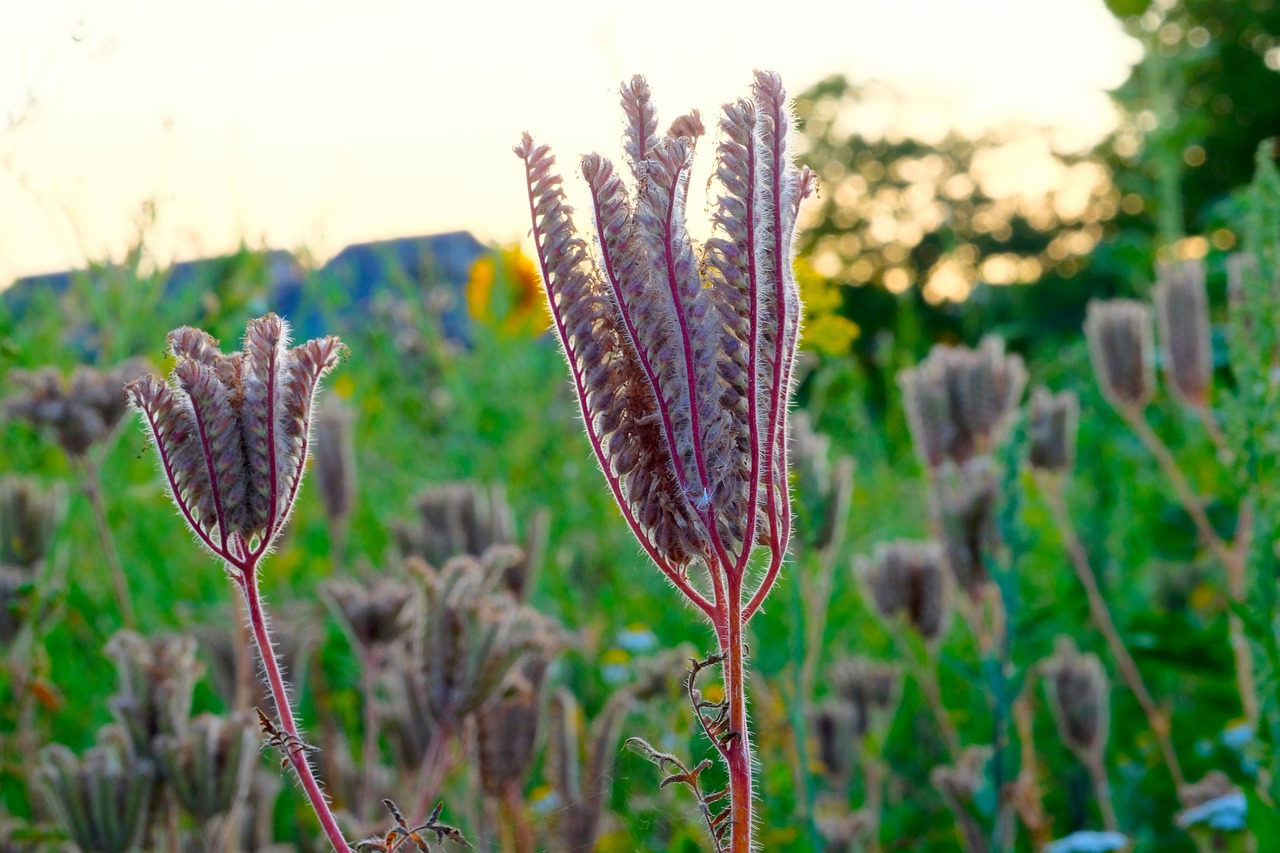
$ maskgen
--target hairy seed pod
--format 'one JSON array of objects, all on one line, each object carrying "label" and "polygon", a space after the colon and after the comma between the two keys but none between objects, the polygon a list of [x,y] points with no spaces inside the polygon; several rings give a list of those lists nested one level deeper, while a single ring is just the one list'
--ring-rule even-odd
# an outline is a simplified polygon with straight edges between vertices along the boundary
[{"label": "hairy seed pod", "polygon": [[315,479],[325,512],[331,524],[343,524],[353,510],[356,496],[356,467],[353,412],[347,407],[335,402],[320,410],[316,418],[315,461]]},{"label": "hairy seed pod", "polygon": [[509,675],[506,684],[500,694],[481,707],[476,716],[479,775],[482,789],[487,796],[498,798],[512,788],[519,789],[524,783],[533,763],[541,710],[541,690],[549,661],[544,657],[534,655],[529,658]]},{"label": "hairy seed pod", "polygon": [[162,777],[174,793],[183,809],[200,825],[229,812],[247,783],[255,762],[254,736],[255,724],[250,715],[242,714],[229,718],[205,713],[196,717],[180,735],[161,735],[154,740],[154,752]]},{"label": "hairy seed pod", "polygon": [[939,479],[933,486],[934,512],[940,523],[946,560],[957,588],[976,600],[990,580],[987,563],[1001,545],[997,516],[1000,494],[995,474],[987,460],[979,458]]},{"label": "hairy seed pod", "polygon": [[1063,742],[1086,762],[1089,758],[1100,759],[1107,741],[1109,722],[1109,684],[1100,660],[1093,653],[1081,654],[1070,638],[1062,637],[1057,640],[1055,655],[1042,663],[1050,705]]},{"label": "hairy seed pod", "polygon": [[55,491],[45,490],[34,480],[13,475],[5,475],[0,478],[0,565],[5,565],[32,573],[46,554],[61,511],[61,498]]},{"label": "hairy seed pod", "polygon": [[1131,300],[1094,301],[1088,304],[1085,331],[1094,372],[1103,395],[1113,407],[1135,415],[1143,410],[1153,397],[1155,388],[1153,373],[1153,347],[1150,309],[1146,304]]},{"label": "hairy seed pod", "polygon": [[139,849],[147,828],[156,773],[153,763],[132,753],[127,738],[118,733],[105,732],[103,745],[92,748],[78,758],[67,747],[57,744],[42,749],[38,774],[50,809],[80,851],[84,853],[125,853]]},{"label": "hairy seed pod", "polygon": [[1213,373],[1212,344],[1204,265],[1201,261],[1188,260],[1172,265],[1161,265],[1154,296],[1165,375],[1171,389],[1181,402],[1193,408],[1202,408],[1208,405]]},{"label": "hairy seed pod", "polygon": [[177,734],[185,728],[190,714],[194,687],[203,670],[196,656],[197,645],[193,637],[182,635],[164,635],[148,638],[130,631],[119,631],[108,642],[104,650],[117,666],[117,690],[108,703],[118,723],[131,739],[133,749],[140,755],[150,756],[152,739],[161,734]]},{"label": "hairy seed pod", "polygon": [[861,657],[839,660],[830,669],[827,675],[835,695],[850,708],[854,737],[862,738],[875,727],[882,727],[892,715],[898,700],[900,684],[900,674],[897,668],[888,664]]},{"label": "hairy seed pod", "polygon": [[15,371],[12,378],[23,390],[4,400],[0,408],[5,417],[25,421],[38,428],[49,430],[69,456],[81,458],[94,446],[111,436],[127,408],[124,385],[146,371],[146,363],[139,359],[131,359],[108,369],[78,366],[66,380],[55,368],[45,367],[33,373]]},{"label": "hairy seed pod", "polygon": [[489,546],[512,543],[514,539],[513,512],[500,486],[486,488],[471,482],[455,482],[432,486],[423,491],[416,500],[418,517],[414,522],[395,526],[397,539],[402,556],[416,556],[433,565],[441,565],[452,557],[465,555],[480,556]]},{"label": "hairy seed pod", "polygon": [[1074,468],[1079,407],[1079,401],[1075,392],[1068,390],[1053,394],[1043,387],[1037,387],[1031,397],[1028,421],[1028,462],[1034,470],[1055,474],[1068,473]]},{"label": "hairy seed pod", "polygon": [[871,559],[861,558],[855,562],[855,571],[861,580],[875,610],[885,621],[900,617],[928,643],[937,640],[945,630],[949,613],[949,602],[945,559],[941,547],[934,543],[900,540],[878,545]]},{"label": "hairy seed pod", "polygon": [[817,704],[809,714],[809,725],[815,749],[815,755],[821,766],[823,774],[834,789],[841,790],[852,771],[857,724],[856,713],[850,704],[840,699],[829,698]]},{"label": "hairy seed pod", "polygon": [[324,583],[321,588],[322,594],[330,602],[357,646],[363,649],[390,645],[406,632],[410,605],[414,598],[414,590],[411,585],[386,578],[378,578],[368,583],[337,580]]}]

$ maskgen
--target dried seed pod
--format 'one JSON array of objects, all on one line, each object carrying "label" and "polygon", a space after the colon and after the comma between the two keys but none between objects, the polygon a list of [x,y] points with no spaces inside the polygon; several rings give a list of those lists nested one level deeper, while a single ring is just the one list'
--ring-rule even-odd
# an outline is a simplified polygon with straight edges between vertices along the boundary
[{"label": "dried seed pod", "polygon": [[1134,415],[1142,411],[1152,398],[1155,390],[1153,371],[1153,339],[1149,306],[1141,302],[1130,300],[1094,301],[1088,304],[1085,328],[1093,369],[1101,391],[1112,406]]},{"label": "dried seed pod", "polygon": [[852,705],[843,699],[829,698],[815,705],[809,716],[809,724],[816,755],[824,775],[834,789],[841,790],[853,769],[853,753],[858,724],[857,714]]},{"label": "dried seed pod", "polygon": [[1109,683],[1100,660],[1093,653],[1081,654],[1070,638],[1062,637],[1057,640],[1055,655],[1041,664],[1051,708],[1063,742],[1084,761],[1099,760],[1105,748],[1109,725]]},{"label": "dried seed pod", "polygon": [[874,728],[882,728],[892,716],[899,697],[900,675],[895,666],[861,657],[840,660],[829,669],[828,676],[835,695],[850,708],[854,737],[861,738]]},{"label": "dried seed pod", "polygon": [[973,814],[975,802],[986,781],[986,768],[993,750],[988,746],[973,746],[965,749],[954,765],[941,765],[933,768],[930,774],[930,782],[940,793],[955,818],[958,830],[965,840],[965,850],[984,851],[988,849],[986,836]]},{"label": "dried seed pod", "polygon": [[33,373],[15,372],[12,377],[24,390],[5,400],[2,409],[6,417],[27,421],[34,426],[51,430],[66,453],[73,457],[82,457],[95,445],[111,436],[127,409],[124,385],[146,372],[146,363],[140,359],[131,359],[107,369],[78,366],[67,380],[55,368],[45,367]]},{"label": "dried seed pod", "polygon": [[109,701],[114,717],[131,739],[132,747],[139,755],[151,756],[153,738],[161,734],[172,735],[184,730],[190,716],[194,686],[203,671],[196,657],[195,638],[183,635],[163,635],[147,638],[130,631],[119,631],[108,641],[104,652],[117,663],[117,691]]},{"label": "dried seed pod", "polygon": [[870,833],[874,832],[877,826],[877,816],[866,809],[851,811],[843,798],[824,791],[818,798],[813,819],[824,844],[822,853],[850,853],[863,847]]},{"label": "dried seed pod", "polygon": [[133,754],[123,733],[107,731],[102,744],[89,750],[80,759],[64,746],[56,744],[41,750],[41,763],[38,773],[49,807],[82,853],[127,853],[138,849],[147,829],[156,773],[152,762]]},{"label": "dried seed pod", "polygon": [[402,556],[416,556],[433,565],[442,565],[450,558],[463,555],[478,556],[494,544],[511,544],[514,540],[513,513],[500,486],[486,488],[471,482],[453,482],[429,487],[417,497],[418,518],[412,524],[397,524],[395,530]]},{"label": "dried seed pod", "polygon": [[984,459],[976,459],[958,470],[948,472],[948,476],[935,481],[933,488],[934,510],[942,531],[944,552],[957,588],[976,600],[990,579],[986,561],[1001,546],[997,518],[999,487],[992,467]]},{"label": "dried seed pod", "polygon": [[43,489],[35,480],[13,475],[4,475],[0,480],[0,564],[23,569],[31,574],[46,554],[61,511],[61,499],[55,491]]},{"label": "dried seed pod", "polygon": [[335,401],[320,410],[315,419],[315,452],[314,475],[325,512],[330,522],[336,525],[344,524],[354,507],[356,496],[356,463],[354,433],[354,413],[347,407]]},{"label": "dried seed pod", "polygon": [[1193,408],[1202,408],[1208,405],[1213,375],[1212,344],[1204,264],[1197,260],[1186,260],[1177,264],[1160,266],[1154,296],[1165,375],[1171,389],[1180,401]]},{"label": "dried seed pod", "polygon": [[509,789],[523,786],[533,761],[541,711],[541,690],[549,661],[543,656],[536,655],[529,658],[509,675],[502,692],[479,709],[476,715],[479,776],[482,789],[489,797],[500,797]]},{"label": "dried seed pod", "polygon": [[184,326],[168,335],[168,348],[177,361],[169,385],[155,375],[146,375],[125,386],[131,403],[143,416],[145,429],[156,446],[171,497],[203,545],[232,566],[243,568],[265,554],[283,528],[294,506],[309,453],[312,404],[321,379],[337,364],[346,349],[335,336],[316,340],[288,349],[289,324],[273,313],[247,323],[243,351],[224,355],[213,338],[201,331]]},{"label": "dried seed pod", "polygon": [[936,641],[945,630],[949,613],[949,601],[944,554],[936,543],[899,540],[877,545],[872,558],[860,558],[855,563],[855,569],[876,612],[886,621],[900,617],[926,641]]},{"label": "dried seed pod", "polygon": [[558,641],[558,630],[551,621],[533,609],[517,603],[511,595],[497,588],[501,575],[487,570],[475,557],[455,557],[438,571],[411,557],[409,567],[423,581],[426,606],[413,635],[412,652],[423,695],[423,704],[435,722],[452,728],[493,696],[515,663],[531,651],[551,649]]},{"label": "dried seed pod", "polygon": [[1044,387],[1037,387],[1031,396],[1028,427],[1029,441],[1028,460],[1033,469],[1049,473],[1067,473],[1074,467],[1079,409],[1078,397],[1073,391],[1065,390],[1053,395]]},{"label": "dried seed pod", "polygon": [[632,705],[632,698],[626,693],[613,694],[591,725],[586,744],[582,743],[583,723],[581,710],[571,693],[562,688],[553,692],[549,700],[546,768],[548,777],[561,802],[553,821],[553,831],[558,842],[553,849],[571,853],[590,853],[594,851],[607,801],[608,787],[613,777],[618,753],[617,742],[624,717]]},{"label": "dried seed pod", "polygon": [[961,466],[974,457],[988,453],[1003,441],[1022,395],[1027,376],[1021,357],[1005,353],[1003,342],[996,337],[987,337],[974,349],[937,346],[919,366],[900,372],[898,379],[914,444],[922,463],[932,471],[948,461]]},{"label": "dried seed pod", "polygon": [[228,718],[202,713],[191,721],[181,735],[160,735],[154,741],[154,753],[162,776],[188,814],[200,825],[228,812],[249,780],[255,761],[256,751],[253,747],[256,726],[250,715],[243,714]]},{"label": "dried seed pod", "polygon": [[1212,771],[1199,781],[1183,786],[1179,793],[1184,809],[1175,816],[1175,824],[1185,829],[1206,829],[1216,832],[1227,832],[1245,829],[1248,806],[1247,799],[1239,787],[1235,786],[1222,771]]},{"label": "dried seed pod", "polygon": [[414,597],[414,588],[407,583],[381,577],[368,583],[340,580],[325,582],[321,587],[322,595],[329,601],[356,645],[362,649],[390,645],[406,632],[410,604]]}]

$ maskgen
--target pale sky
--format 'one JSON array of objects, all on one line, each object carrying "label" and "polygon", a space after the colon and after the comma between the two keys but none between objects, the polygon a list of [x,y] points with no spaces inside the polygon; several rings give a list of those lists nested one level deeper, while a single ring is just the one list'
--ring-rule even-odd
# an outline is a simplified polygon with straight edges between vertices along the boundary
[{"label": "pale sky", "polygon": [[654,0],[639,7],[589,0],[444,3],[371,0],[357,4],[303,0],[196,2],[185,0],[79,0],[75,2],[5,3],[0,9],[0,289],[14,277],[119,257],[135,233],[145,201],[157,204],[150,240],[160,263],[229,251],[239,243],[309,251],[320,261],[356,241],[468,228],[483,240],[518,241],[528,229],[521,167],[509,150],[524,129],[553,145],[570,173],[579,154],[594,150],[616,157],[619,150],[618,82],[636,72],[647,75],[663,121],[698,106],[711,127],[719,104],[747,92],[754,67],[777,69],[793,93],[836,71],[859,81],[884,80],[909,96],[905,125],[925,134],[953,126],[970,133],[1012,125],[1045,127],[1058,148],[1086,148],[1115,124],[1106,90],[1121,84],[1142,52],[1097,0],[792,0],[782,3]]}]

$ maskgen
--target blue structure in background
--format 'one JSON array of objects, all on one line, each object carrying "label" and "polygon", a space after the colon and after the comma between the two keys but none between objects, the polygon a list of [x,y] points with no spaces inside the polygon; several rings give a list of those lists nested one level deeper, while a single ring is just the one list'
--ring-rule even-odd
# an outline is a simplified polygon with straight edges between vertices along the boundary
[{"label": "blue structure in background", "polygon": [[[324,314],[326,306],[338,302],[342,324],[358,324],[370,318],[373,300],[383,294],[425,299],[431,289],[443,297],[443,334],[463,344],[471,339],[464,291],[474,263],[489,250],[469,232],[462,231],[355,244],[345,248],[311,276],[292,253],[283,250],[243,251],[230,255],[174,263],[166,272],[163,285],[166,298],[201,298],[204,294],[221,292],[236,276],[248,276],[257,287],[264,287],[268,298],[254,310],[273,310],[290,321],[299,340],[332,331]],[[9,311],[19,318],[51,295],[60,298],[68,294],[77,277],[107,276],[110,271],[89,269],[21,277],[0,295]]]}]

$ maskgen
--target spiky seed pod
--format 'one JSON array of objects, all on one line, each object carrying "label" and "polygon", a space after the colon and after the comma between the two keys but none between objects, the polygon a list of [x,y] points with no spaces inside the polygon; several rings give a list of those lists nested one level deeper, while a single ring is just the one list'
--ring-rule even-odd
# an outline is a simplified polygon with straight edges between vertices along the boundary
[{"label": "spiky seed pod", "polygon": [[416,556],[433,565],[441,565],[450,558],[463,555],[479,556],[492,545],[512,543],[514,536],[513,512],[500,486],[486,488],[471,482],[455,482],[431,486],[423,491],[416,500],[418,516],[412,523],[396,525],[395,531],[402,556]]},{"label": "spiky seed pod", "polygon": [[1149,306],[1134,300],[1095,301],[1088,304],[1085,330],[1095,377],[1104,396],[1113,407],[1135,414],[1141,411],[1152,399],[1155,389],[1153,370],[1153,338]]},{"label": "spiky seed pod", "polygon": [[976,600],[990,579],[986,561],[1001,546],[997,517],[999,498],[999,486],[993,470],[986,460],[978,458],[934,482],[933,489],[934,512],[940,523],[946,560],[957,588]]},{"label": "spiky seed pod", "polygon": [[127,853],[138,849],[147,829],[156,773],[152,762],[132,754],[125,737],[108,733],[103,744],[90,749],[80,758],[59,743],[41,750],[41,763],[38,774],[49,808],[82,853]]},{"label": "spiky seed pod", "polygon": [[533,762],[542,706],[542,687],[549,661],[545,656],[534,655],[511,672],[502,691],[479,709],[476,715],[479,776],[483,792],[490,797],[500,797],[511,788],[519,789],[525,782]]},{"label": "spiky seed pod", "polygon": [[356,493],[356,464],[354,434],[354,413],[347,407],[332,401],[318,413],[315,423],[315,453],[314,474],[318,490],[328,519],[334,524],[344,523],[354,508]]},{"label": "spiky seed pod", "polygon": [[162,734],[177,734],[185,728],[190,714],[194,686],[203,670],[196,656],[197,645],[193,637],[182,635],[162,635],[150,639],[130,631],[119,631],[108,642],[104,650],[117,666],[117,691],[109,701],[114,717],[130,737],[133,749],[140,755],[150,756],[153,738]]},{"label": "spiky seed pod", "polygon": [[30,617],[30,607],[34,596],[35,586],[32,576],[25,570],[5,565],[0,565],[0,646],[4,646],[13,641]]},{"label": "spiky seed pod", "polygon": [[154,752],[162,776],[188,814],[200,825],[229,811],[244,787],[248,785],[256,752],[254,747],[255,724],[250,715],[243,714],[228,718],[205,713],[196,717],[181,735],[160,735],[154,741]]},{"label": "spiky seed pod", "polygon": [[553,817],[553,830],[558,843],[554,848],[569,853],[590,853],[594,851],[607,801],[608,786],[613,778],[618,753],[617,742],[623,720],[632,703],[631,697],[624,692],[612,696],[591,725],[586,744],[582,743],[582,713],[572,694],[562,688],[553,691],[549,701],[546,772],[562,804]]},{"label": "spiky seed pod", "polygon": [[930,642],[939,638],[945,630],[949,613],[949,597],[944,555],[941,547],[935,543],[898,540],[877,545],[872,558],[861,558],[855,561],[855,569],[877,613],[886,621],[900,617],[925,640]]},{"label": "spiky seed pod", "polygon": [[1197,260],[1186,260],[1178,263],[1160,266],[1154,297],[1165,376],[1173,392],[1186,406],[1202,408],[1208,405],[1213,376],[1213,363],[1211,333],[1204,263]]},{"label": "spiky seed pod", "polygon": [[1037,387],[1031,396],[1028,423],[1028,461],[1033,469],[1048,473],[1069,473],[1074,466],[1079,412],[1079,400],[1074,391],[1066,390],[1053,394],[1043,387]]},{"label": "spiky seed pod", "polygon": [[850,708],[854,737],[861,738],[874,728],[882,727],[892,715],[898,700],[900,684],[900,674],[895,666],[865,658],[857,657],[839,661],[830,668],[828,676],[835,695]]},{"label": "spiky seed pod", "polygon": [[411,557],[409,567],[422,580],[425,596],[425,609],[413,634],[413,652],[423,694],[423,704],[437,724],[452,728],[493,696],[512,667],[530,651],[551,649],[558,641],[558,632],[552,622],[534,610],[515,601],[508,593],[497,588],[501,578],[473,557],[455,557],[438,571]]},{"label": "spiky seed pod", "polygon": [[378,578],[368,583],[339,580],[325,582],[321,588],[322,594],[330,602],[356,645],[363,649],[389,645],[405,634],[409,621],[409,606],[414,598],[414,589],[410,584],[386,578]]},{"label": "spiky seed pod", "polygon": [[0,480],[0,565],[6,565],[32,573],[46,554],[61,511],[61,498],[55,491],[43,489],[35,480],[13,475],[4,475]]},{"label": "spiky seed pod", "polygon": [[82,457],[95,445],[111,435],[128,407],[122,386],[146,371],[146,364],[140,359],[131,359],[107,369],[78,366],[67,380],[54,368],[46,367],[32,373],[15,372],[12,377],[24,390],[6,399],[1,409],[6,417],[23,420],[36,427],[50,429],[67,454],[74,457]]},{"label": "spiky seed pod", "polygon": [[126,385],[130,402],[143,416],[145,428],[156,447],[173,500],[202,543],[231,565],[239,567],[265,553],[286,522],[296,498],[308,455],[312,402],[322,377],[336,365],[345,349],[337,338],[326,337],[288,349],[288,324],[276,315],[270,314],[248,323],[242,352],[221,354],[216,341],[202,331],[185,327],[170,333],[167,347],[176,360],[170,385],[151,374]]},{"label": "spiky seed pod", "polygon": [[913,442],[922,463],[932,471],[948,461],[960,466],[976,456],[988,453],[1002,442],[1022,395],[1027,376],[1021,357],[1005,353],[1003,342],[999,338],[986,337],[976,349],[937,346],[919,366],[901,372],[898,377]]},{"label": "spiky seed pod", "polygon": [[824,775],[835,789],[840,789],[853,769],[853,756],[858,722],[855,711],[849,703],[841,699],[831,697],[817,704],[809,715],[809,724],[816,755]]},{"label": "spiky seed pod", "polygon": [[715,177],[722,191],[714,205],[714,235],[700,252],[687,235],[685,218],[693,144],[703,128],[696,115],[678,119],[661,138],[648,87],[640,76],[622,86],[622,103],[627,122],[624,145],[634,190],[609,160],[592,153],[582,159],[598,239],[595,259],[575,230],[550,150],[525,135],[515,152],[525,163],[534,233],[555,326],[568,362],[589,438],[612,491],[634,533],[667,574],[696,602],[679,569],[713,551],[739,559],[760,540],[785,535],[763,529],[780,516],[759,523],[760,508],[786,502],[787,407],[799,324],[799,300],[791,263],[797,209],[814,185],[812,174],[793,165],[785,142],[790,124],[785,93],[776,74],[758,73],[751,98],[725,107]]},{"label": "spiky seed pod", "polygon": [[1061,637],[1057,640],[1055,655],[1041,664],[1051,708],[1063,742],[1084,761],[1100,758],[1105,749],[1109,725],[1109,683],[1099,658],[1092,653],[1082,654],[1069,637]]}]

